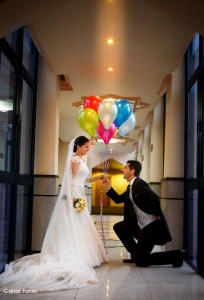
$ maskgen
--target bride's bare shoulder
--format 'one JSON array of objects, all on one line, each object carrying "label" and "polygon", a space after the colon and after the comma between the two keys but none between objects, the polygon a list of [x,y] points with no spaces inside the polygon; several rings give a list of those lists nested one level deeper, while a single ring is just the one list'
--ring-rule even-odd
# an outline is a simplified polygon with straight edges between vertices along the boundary
[{"label": "bride's bare shoulder", "polygon": [[75,155],[72,157],[72,162],[78,163],[81,162],[81,158]]}]

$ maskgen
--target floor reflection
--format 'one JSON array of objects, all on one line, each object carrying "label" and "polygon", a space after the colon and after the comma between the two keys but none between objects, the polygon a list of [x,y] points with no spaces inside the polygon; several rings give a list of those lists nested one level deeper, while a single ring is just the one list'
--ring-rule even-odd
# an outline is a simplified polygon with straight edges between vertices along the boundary
[{"label": "floor reflection", "polygon": [[[113,230],[113,225],[124,218],[121,216],[104,216],[103,222],[105,237],[105,247],[107,251],[108,259],[108,263],[96,268],[95,269],[99,283],[89,285],[81,289],[67,290],[59,292],[47,293],[43,293],[35,295],[11,295],[1,294],[1,299],[7,300],[14,299],[43,299],[59,300],[63,299],[70,300],[102,300],[106,299],[117,300],[134,300],[138,299],[145,300],[178,300],[182,299],[189,300],[204,300],[204,280],[189,267],[185,262],[182,268],[173,268],[170,266],[152,266],[148,268],[139,268],[132,264],[123,264],[122,259],[130,257],[126,250],[118,239]],[[101,236],[101,231],[100,216],[93,215],[92,217],[99,235]],[[161,251],[161,248],[157,246],[152,251]]]}]

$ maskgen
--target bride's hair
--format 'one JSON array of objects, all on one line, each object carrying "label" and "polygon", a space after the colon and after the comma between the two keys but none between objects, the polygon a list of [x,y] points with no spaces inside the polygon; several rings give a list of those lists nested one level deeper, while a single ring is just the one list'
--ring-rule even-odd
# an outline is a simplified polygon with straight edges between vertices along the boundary
[{"label": "bride's hair", "polygon": [[73,152],[76,152],[77,150],[77,145],[82,146],[86,143],[89,142],[89,139],[84,136],[79,136],[75,139],[74,144]]}]

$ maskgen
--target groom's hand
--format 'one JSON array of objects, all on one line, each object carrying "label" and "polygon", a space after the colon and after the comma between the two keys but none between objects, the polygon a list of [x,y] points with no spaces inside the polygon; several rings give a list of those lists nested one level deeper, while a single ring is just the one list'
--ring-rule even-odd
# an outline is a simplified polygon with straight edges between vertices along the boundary
[{"label": "groom's hand", "polygon": [[107,175],[104,174],[103,176],[102,183],[105,184],[106,183],[108,179]]},{"label": "groom's hand", "polygon": [[105,184],[108,191],[111,187],[110,182],[107,176],[105,178],[104,176],[103,182],[102,180],[103,184]]}]

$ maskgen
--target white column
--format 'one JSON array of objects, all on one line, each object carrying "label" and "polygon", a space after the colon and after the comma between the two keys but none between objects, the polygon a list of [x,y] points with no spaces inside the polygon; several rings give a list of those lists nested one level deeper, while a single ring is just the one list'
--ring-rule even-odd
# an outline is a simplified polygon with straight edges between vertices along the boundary
[{"label": "white column", "polygon": [[184,178],[184,119],[185,111],[184,107],[185,101],[185,70],[184,59],[179,67],[172,74],[170,82],[168,83],[166,96],[166,115],[165,138],[164,168],[164,178],[161,182],[161,201],[163,204],[163,209],[165,206],[165,213],[168,225],[173,239],[172,242],[167,244],[166,249],[169,250],[178,249],[183,247],[183,219],[184,185],[183,176]]},{"label": "white column", "polygon": [[149,172],[150,154],[150,123],[147,123],[149,124],[145,127],[144,132],[143,142],[142,149],[142,159],[143,157],[142,164],[142,169],[141,178],[148,183],[149,181]]},{"label": "white column", "polygon": [[137,159],[141,164],[142,162],[142,148],[143,136],[141,136],[138,142],[138,152]]},{"label": "white column", "polygon": [[59,91],[60,93],[59,79],[56,74],[53,73],[46,64],[42,57],[43,56],[39,56],[38,79],[37,107],[36,118],[36,125],[35,148],[35,156],[34,173],[40,175],[58,175],[58,148],[59,126]]},{"label": "white column", "polygon": [[185,82],[184,63],[184,59],[181,64],[177,70],[173,72],[171,81],[169,83],[167,88],[166,107],[166,117],[165,140],[165,146],[164,169],[164,177],[184,177],[184,115],[185,109],[184,105],[185,89]]},{"label": "white column", "polygon": [[35,154],[34,169],[34,186],[33,209],[33,219],[32,242],[32,250],[39,250],[41,249],[46,230],[50,220],[54,206],[55,206],[58,190],[56,187],[56,179],[58,172],[58,149],[59,115],[59,90],[60,92],[59,78],[49,68],[41,56],[39,56],[38,79],[37,107],[36,118]]},{"label": "white column", "polygon": [[155,108],[151,119],[151,127],[150,148],[150,166],[149,181],[152,182],[160,182],[163,177],[163,120],[164,122],[163,113],[164,110],[163,99],[161,99],[158,104]]}]

